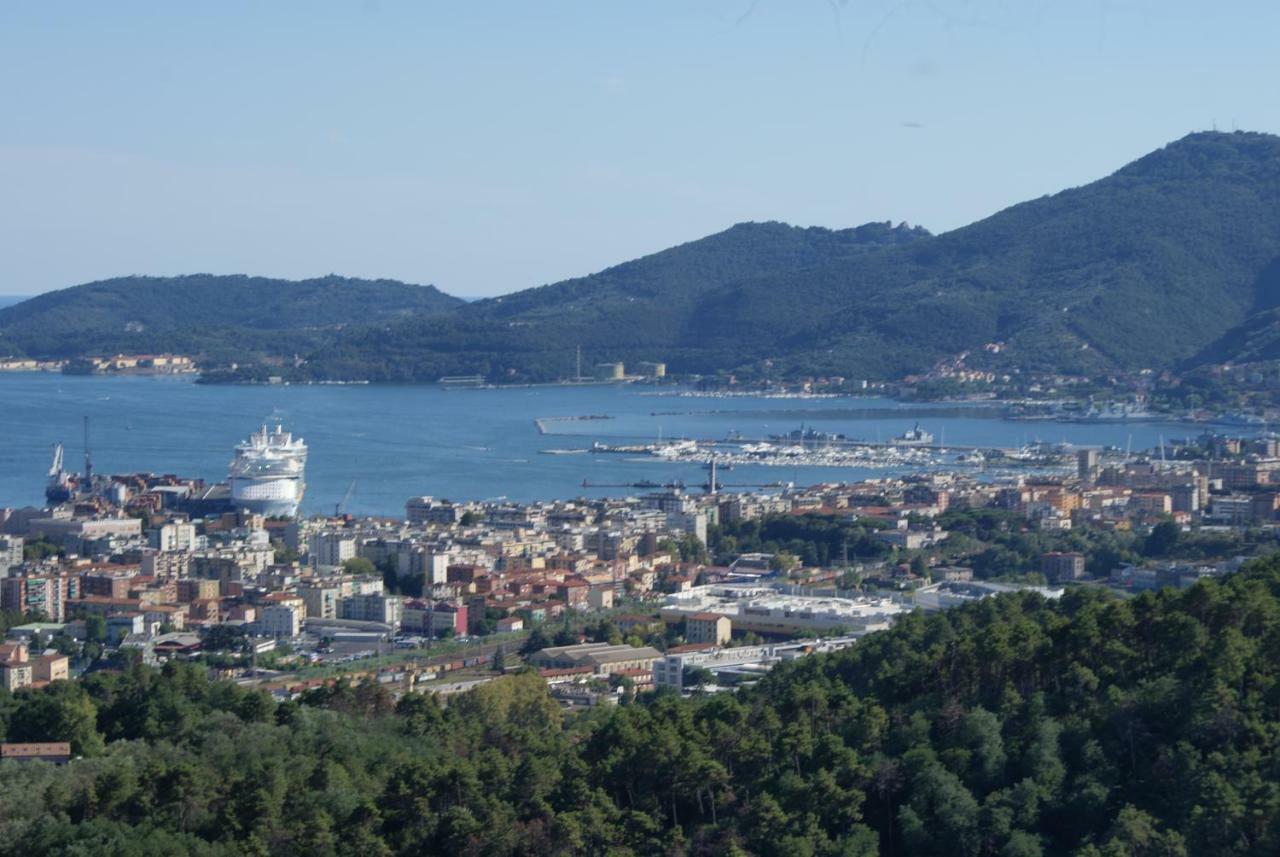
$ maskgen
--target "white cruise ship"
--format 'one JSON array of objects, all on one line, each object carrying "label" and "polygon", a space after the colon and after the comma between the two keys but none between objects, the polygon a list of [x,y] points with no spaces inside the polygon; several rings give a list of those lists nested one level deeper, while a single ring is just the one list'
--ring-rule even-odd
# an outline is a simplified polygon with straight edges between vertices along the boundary
[{"label": "white cruise ship", "polygon": [[271,517],[295,517],[304,493],[307,446],[300,437],[296,439],[278,425],[270,432],[265,425],[236,447],[236,454],[230,468],[229,479],[232,505],[236,508]]}]

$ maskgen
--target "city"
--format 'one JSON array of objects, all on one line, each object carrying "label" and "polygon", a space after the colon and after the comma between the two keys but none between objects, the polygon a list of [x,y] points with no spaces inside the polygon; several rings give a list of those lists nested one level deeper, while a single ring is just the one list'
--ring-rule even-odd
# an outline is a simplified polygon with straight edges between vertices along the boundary
[{"label": "city", "polygon": [[1280,5],[1238,0],[1210,4],[663,0],[642,3],[554,2],[0,3],[0,561],[0,857],[1249,857],[1280,854],[1280,105]]},{"label": "city", "polygon": [[663,488],[632,496],[525,503],[454,501],[423,496],[406,500],[403,518],[295,517],[305,470],[245,457],[284,454],[306,461],[306,444],[278,427],[264,428],[240,446],[229,494],[172,476],[67,474],[58,459],[47,491],[56,506],[0,510],[0,609],[34,620],[9,627],[0,685],[11,691],[63,679],[109,664],[198,661],[247,687],[264,687],[279,701],[294,700],[319,683],[375,681],[397,698],[409,692],[453,693],[525,666],[536,668],[565,706],[618,702],[624,694],[663,688],[703,694],[754,681],[772,665],[801,655],[846,646],[909,611],[943,609],[1004,592],[1027,591],[1058,599],[1067,585],[1097,586],[1129,594],[1226,575],[1261,550],[1280,513],[1280,440],[1205,434],[1198,443],[1129,456],[1081,448],[1070,476],[935,471],[863,481],[741,492]]}]

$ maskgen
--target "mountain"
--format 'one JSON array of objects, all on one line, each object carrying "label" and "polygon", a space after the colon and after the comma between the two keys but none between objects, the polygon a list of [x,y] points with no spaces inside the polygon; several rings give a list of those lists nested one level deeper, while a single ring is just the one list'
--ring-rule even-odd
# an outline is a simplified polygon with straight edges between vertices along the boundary
[{"label": "mountain", "polygon": [[723,232],[631,261],[592,275],[472,303],[445,319],[413,317],[400,323],[348,329],[321,354],[313,355],[307,368],[318,377],[365,378],[376,380],[433,380],[445,374],[481,374],[497,379],[549,380],[573,374],[576,346],[582,346],[587,368],[595,360],[667,360],[685,372],[735,366],[752,347],[750,340],[724,343],[714,355],[701,343],[699,302],[729,286],[752,277],[780,278],[838,259],[853,259],[886,248],[908,245],[929,237],[927,230],[878,222],[846,230],[803,228],[774,222],[739,224]]},{"label": "mountain", "polygon": [[503,381],[553,380],[573,374],[578,347],[586,368],[599,361],[663,361],[671,372],[780,377],[826,374],[890,380],[921,372],[964,354],[969,367],[1006,373],[1183,370],[1213,362],[1280,357],[1280,138],[1263,133],[1192,133],[1090,184],[1013,206],[968,226],[935,236],[920,228],[874,223],[843,231],[751,222],[587,276],[467,304],[428,287],[330,278],[293,283],[242,277],[132,278],[80,286],[0,310],[0,350],[50,357],[118,350],[170,350],[196,353],[207,366],[239,365],[209,374],[213,380],[252,380],[283,371],[300,380],[434,381],[442,375],[476,374]]},{"label": "mountain", "polygon": [[[1280,258],[1280,137],[1240,132],[1192,134],[1085,186],[1014,206],[971,225],[939,235],[879,223],[844,231],[802,230],[780,224],[748,224],[586,277],[471,304],[448,317],[345,330],[327,353],[314,355],[308,370],[317,375],[431,380],[441,374],[478,372],[496,378],[550,378],[571,373],[574,345],[581,345],[586,360],[665,360],[675,372],[738,371],[890,378],[927,370],[938,361],[968,350],[971,362],[1004,371],[1045,370],[1075,372],[1181,368],[1229,351],[1235,335],[1280,303],[1276,273]],[[981,346],[999,341],[1005,347],[991,356]]]},{"label": "mountain", "polygon": [[207,349],[235,354],[240,349],[280,352],[286,344],[315,347],[334,331],[358,318],[363,323],[450,311],[465,303],[430,286],[418,286],[391,280],[366,280],[332,276],[296,281],[238,275],[224,276],[200,274],[176,277],[128,277],[105,280],[47,293],[0,310],[0,353],[13,352],[52,358],[121,351],[175,351],[187,353]]}]

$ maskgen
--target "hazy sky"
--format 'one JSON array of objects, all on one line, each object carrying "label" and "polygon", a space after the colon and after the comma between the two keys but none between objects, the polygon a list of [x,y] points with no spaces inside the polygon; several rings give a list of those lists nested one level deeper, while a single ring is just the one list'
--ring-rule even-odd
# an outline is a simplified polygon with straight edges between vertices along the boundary
[{"label": "hazy sky", "polygon": [[121,274],[248,273],[295,278],[332,273],[432,283],[459,295],[496,294],[584,273],[753,219],[839,227],[875,220],[909,221],[942,232],[1010,204],[1091,180],[1189,131],[1212,127],[1280,131],[1280,3],[1101,0],[847,0],[412,2],[12,2],[0,3],[0,293],[27,294]]}]

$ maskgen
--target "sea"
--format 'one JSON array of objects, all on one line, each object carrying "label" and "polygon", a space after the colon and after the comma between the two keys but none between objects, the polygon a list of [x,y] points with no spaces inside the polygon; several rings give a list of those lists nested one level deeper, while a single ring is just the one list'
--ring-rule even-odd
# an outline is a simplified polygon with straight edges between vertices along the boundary
[{"label": "sea", "polygon": [[[390,385],[201,386],[186,377],[123,376],[93,377],[40,373],[4,373],[0,375],[0,507],[41,505],[53,444],[64,443],[67,470],[81,470],[84,451],[83,419],[88,416],[88,443],[95,471],[105,473],[171,473],[215,482],[225,478],[235,445],[263,423],[278,423],[306,440],[310,449],[303,512],[400,516],[407,498],[424,495],[455,500],[527,500],[642,493],[626,484],[640,482],[703,484],[708,478],[703,465],[634,454],[545,454],[545,450],[584,450],[594,443],[628,444],[680,439],[761,438],[805,427],[867,440],[889,440],[917,424],[948,445],[1014,447],[1037,441],[1142,449],[1199,433],[1186,423],[1081,424],[1008,420],[996,407],[908,403],[876,398],[779,398],[763,396],[707,397],[676,388],[629,385],[552,386],[469,389]],[[717,475],[726,489],[751,490],[781,482],[853,481],[899,471],[872,468],[741,465]]]}]

